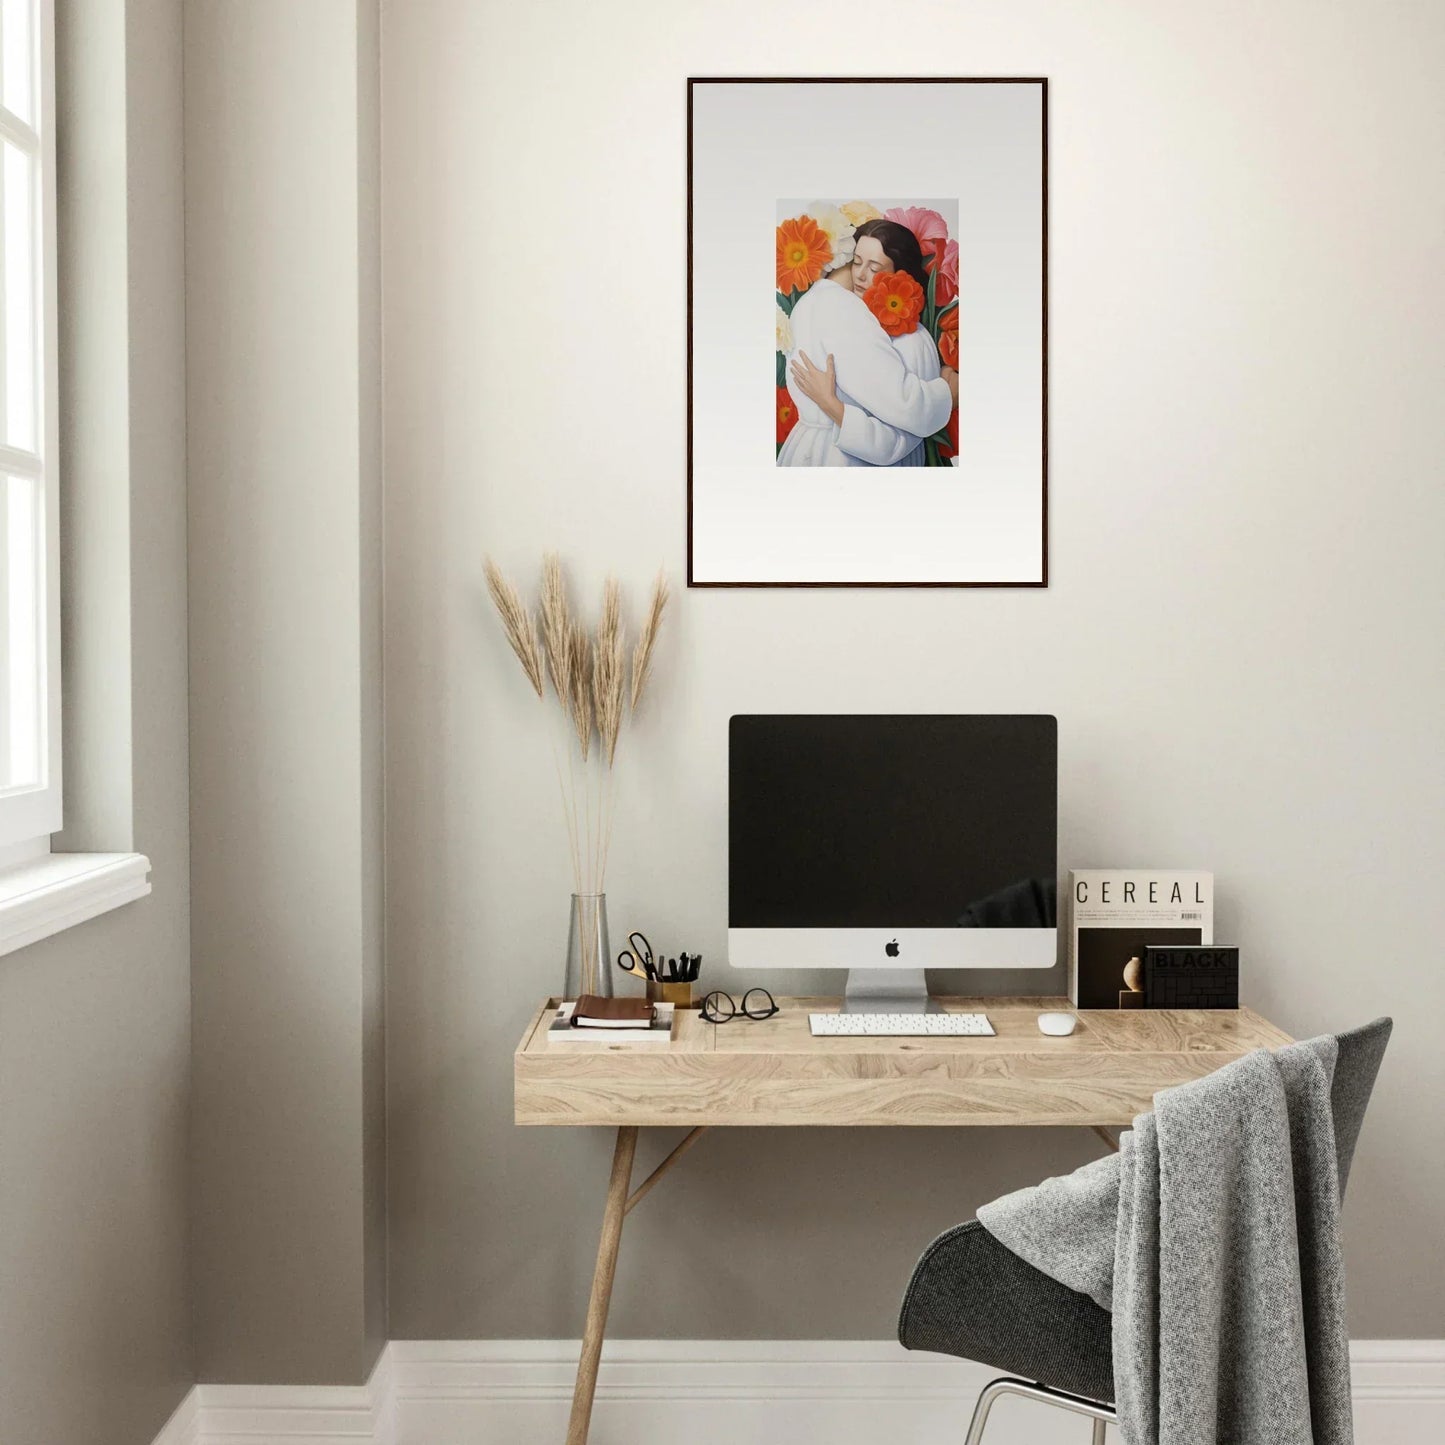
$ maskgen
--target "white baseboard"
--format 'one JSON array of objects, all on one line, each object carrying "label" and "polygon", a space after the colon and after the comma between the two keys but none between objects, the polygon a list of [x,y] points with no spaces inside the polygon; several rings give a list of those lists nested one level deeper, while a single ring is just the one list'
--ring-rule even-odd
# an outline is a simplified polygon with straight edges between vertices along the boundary
[{"label": "white baseboard", "polygon": [[[974,1363],[907,1351],[888,1341],[612,1341],[603,1353],[590,1445],[730,1445],[741,1438],[763,1445],[876,1445],[876,1441],[906,1439],[913,1445],[957,1445],[980,1387],[1000,1372]],[[164,1429],[154,1445],[557,1445],[565,1432],[578,1348],[576,1341],[393,1341],[366,1385],[305,1387],[197,1386]],[[1352,1347],[1357,1445],[1414,1445],[1445,1438],[1445,1341],[1355,1341]],[[996,1407],[989,1426],[988,1445],[1079,1445],[1079,1419],[1023,1400],[1005,1398]]]},{"label": "white baseboard", "polygon": [[152,1445],[200,1445],[201,1437],[199,1431],[200,1408],[199,1389],[192,1387],[154,1441]]},{"label": "white baseboard", "polygon": [[351,1386],[296,1386],[200,1385],[193,1387],[156,1439],[153,1445],[396,1445],[399,1439],[394,1406],[392,1349],[389,1345],[382,1353],[366,1384]]},{"label": "white baseboard", "polygon": [[1427,1441],[1445,1439],[1445,1340],[1360,1340],[1351,1342],[1351,1356],[1356,1445],[1420,1445]]}]

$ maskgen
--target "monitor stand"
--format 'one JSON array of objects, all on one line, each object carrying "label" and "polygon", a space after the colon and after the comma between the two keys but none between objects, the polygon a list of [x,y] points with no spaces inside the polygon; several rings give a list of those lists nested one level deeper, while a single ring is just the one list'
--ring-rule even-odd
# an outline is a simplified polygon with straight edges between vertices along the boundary
[{"label": "monitor stand", "polygon": [[925,971],[921,968],[852,968],[848,972],[841,1012],[850,1013],[932,1013],[941,1011],[939,1004],[928,995]]}]

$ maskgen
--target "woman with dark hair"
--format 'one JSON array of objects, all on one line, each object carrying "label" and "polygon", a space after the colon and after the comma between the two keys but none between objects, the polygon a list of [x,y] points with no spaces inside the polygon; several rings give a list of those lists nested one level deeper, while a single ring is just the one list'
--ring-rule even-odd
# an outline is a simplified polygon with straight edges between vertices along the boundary
[{"label": "woman with dark hair", "polygon": [[[928,279],[921,246],[914,233],[901,223],[883,219],[867,221],[855,229],[855,249],[853,273],[854,290],[861,298],[878,275],[899,272],[909,274],[926,293]],[[872,243],[864,247],[864,240]]]},{"label": "woman with dark hair", "polygon": [[[792,313],[795,347],[791,358],[789,386],[799,404],[799,420],[784,445],[777,464],[788,466],[924,466],[923,439],[946,424],[957,396],[957,372],[942,367],[935,341],[922,325],[891,337],[866,304],[853,311],[829,283],[840,282],[861,302],[878,278],[902,271],[926,292],[928,280],[921,247],[913,231],[898,222],[876,218],[856,227],[853,264],[819,280]],[[889,371],[902,363],[902,390],[921,399],[906,412],[893,403],[898,380]],[[814,365],[808,347],[826,359],[824,370]],[[814,292],[821,292],[817,311],[807,309]],[[892,385],[884,392],[879,385],[886,379]]]}]

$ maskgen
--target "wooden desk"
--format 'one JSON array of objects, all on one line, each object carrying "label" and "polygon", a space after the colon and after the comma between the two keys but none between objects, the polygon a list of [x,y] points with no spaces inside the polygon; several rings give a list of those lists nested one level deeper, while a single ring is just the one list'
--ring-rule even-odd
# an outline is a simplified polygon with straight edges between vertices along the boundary
[{"label": "wooden desk", "polygon": [[[709,1025],[694,1011],[680,1011],[672,1044],[547,1044],[545,1033],[558,1001],[550,999],[533,1016],[514,1055],[515,1122],[520,1125],[585,1125],[617,1128],[616,1143],[566,1445],[585,1445],[624,1217],[709,1126],[1087,1126],[1116,1148],[1106,1128],[1124,1126],[1151,1108],[1154,1092],[1203,1076],[1259,1047],[1276,1048],[1291,1041],[1288,1035],[1252,1011],[1079,1011],[1076,1032],[1062,1039],[1042,1036],[1035,1022],[1040,1011],[1075,1011],[1061,998],[942,999],[946,1010],[985,1012],[996,1030],[996,1037],[918,1038],[813,1038],[807,1013],[837,1009],[837,997],[787,997],[773,1019]],[[690,1131],[641,1186],[630,1188],[639,1127],[684,1127]]]}]

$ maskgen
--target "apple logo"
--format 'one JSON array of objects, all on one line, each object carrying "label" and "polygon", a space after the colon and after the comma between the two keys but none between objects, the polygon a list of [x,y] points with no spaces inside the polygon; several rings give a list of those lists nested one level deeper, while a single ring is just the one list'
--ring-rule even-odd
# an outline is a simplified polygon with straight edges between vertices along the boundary
[{"label": "apple logo", "polygon": [[885,945],[885,952],[888,957],[898,957],[900,953],[900,948],[896,938]]}]

